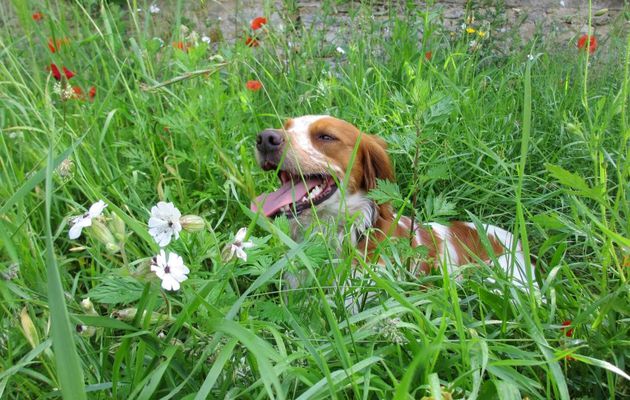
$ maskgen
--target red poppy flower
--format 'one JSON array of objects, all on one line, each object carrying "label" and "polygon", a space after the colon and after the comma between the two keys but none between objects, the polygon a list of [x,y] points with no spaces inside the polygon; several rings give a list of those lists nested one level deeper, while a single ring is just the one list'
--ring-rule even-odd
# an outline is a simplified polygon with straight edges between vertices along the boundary
[{"label": "red poppy flower", "polygon": [[184,52],[187,52],[189,47],[189,46],[187,43],[180,41],[176,42],[173,42],[173,47],[178,49]]},{"label": "red poppy flower", "polygon": [[74,73],[66,68],[67,67],[62,67],[62,69],[65,75],[68,80],[75,76],[75,73]]},{"label": "red poppy flower", "polygon": [[36,12],[32,14],[32,19],[37,22],[41,21],[43,18],[43,14],[40,12]]},{"label": "red poppy flower", "polygon": [[252,29],[255,30],[257,30],[261,28],[262,26],[267,24],[267,18],[261,16],[253,19],[252,19],[250,24]]},{"label": "red poppy flower", "polygon": [[247,37],[245,41],[245,44],[250,47],[257,47],[259,46],[259,42],[255,38],[249,37]]},{"label": "red poppy flower", "polygon": [[88,95],[91,101],[92,100],[95,98],[96,94],[96,88],[95,86],[91,86],[89,90]]},{"label": "red poppy flower", "polygon": [[51,72],[53,76],[53,78],[59,81],[60,79],[61,81],[61,74],[55,63],[51,64],[50,65],[48,68]]},{"label": "red poppy flower", "polygon": [[588,45],[588,50],[590,54],[593,54],[596,50],[598,46],[597,40],[595,36],[591,35],[588,35],[584,34],[578,39],[577,46],[579,50],[585,50],[587,45]]},{"label": "red poppy flower", "polygon": [[263,85],[262,84],[260,81],[255,80],[251,80],[246,83],[246,88],[251,91],[257,91],[261,89]]},{"label": "red poppy flower", "polygon": [[572,322],[571,320],[567,320],[562,323],[563,330],[566,337],[572,337],[574,332],[574,329],[572,328],[568,328],[571,326]]},{"label": "red poppy flower", "polygon": [[432,59],[432,53],[431,51],[427,51],[426,53],[425,51],[425,58],[428,62],[429,61]]}]

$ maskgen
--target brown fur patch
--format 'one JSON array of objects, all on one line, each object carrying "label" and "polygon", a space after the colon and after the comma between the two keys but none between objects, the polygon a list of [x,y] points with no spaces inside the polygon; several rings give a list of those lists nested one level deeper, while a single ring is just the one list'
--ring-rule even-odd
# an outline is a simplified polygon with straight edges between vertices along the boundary
[{"label": "brown fur patch", "polygon": [[[456,251],[460,265],[477,261],[478,258],[484,261],[489,261],[490,258],[481,240],[479,233],[476,229],[472,228],[464,223],[459,221],[455,221],[450,226],[450,230],[452,239],[451,243]],[[506,252],[504,248],[494,235],[488,235],[488,239],[496,257]]]}]

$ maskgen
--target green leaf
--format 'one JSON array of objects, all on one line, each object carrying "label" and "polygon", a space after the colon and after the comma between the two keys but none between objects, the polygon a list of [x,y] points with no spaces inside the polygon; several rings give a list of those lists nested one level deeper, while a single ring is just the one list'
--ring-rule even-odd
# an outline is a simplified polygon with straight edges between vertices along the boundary
[{"label": "green leaf", "polygon": [[[65,295],[54,252],[53,238],[51,224],[52,195],[54,190],[52,179],[55,163],[53,156],[52,142],[47,156],[49,157],[45,171],[45,206],[46,220],[45,235],[46,249],[45,253],[48,296],[48,302],[51,318],[51,332],[56,369],[63,398],[81,400],[86,398],[83,371],[74,340],[74,331],[71,327],[65,299]],[[69,154],[70,147],[64,154]]]},{"label": "green leaf", "polygon": [[377,179],[377,187],[369,192],[367,196],[378,204],[382,204],[390,202],[393,204],[394,208],[400,208],[403,202],[398,185],[394,182],[386,180]]},{"label": "green leaf", "polygon": [[425,205],[425,210],[430,219],[453,216],[457,214],[456,209],[456,203],[451,202],[445,199],[445,197],[440,193],[437,197],[430,196],[426,198]]},{"label": "green leaf", "polygon": [[629,381],[630,381],[630,376],[620,368],[606,361],[601,360],[582,355],[578,354],[573,354],[572,357],[579,361],[605,369],[614,373],[620,376]]},{"label": "green leaf", "polygon": [[582,177],[559,166],[550,164],[546,164],[546,168],[554,178],[558,180],[560,184],[572,189],[571,193],[580,196],[586,197],[598,201],[602,201],[602,190],[599,188],[592,188]]},{"label": "green leaf", "polygon": [[88,296],[99,303],[110,304],[128,304],[134,302],[141,298],[144,286],[132,277],[119,277],[111,276],[104,279],[102,283],[89,291]]}]

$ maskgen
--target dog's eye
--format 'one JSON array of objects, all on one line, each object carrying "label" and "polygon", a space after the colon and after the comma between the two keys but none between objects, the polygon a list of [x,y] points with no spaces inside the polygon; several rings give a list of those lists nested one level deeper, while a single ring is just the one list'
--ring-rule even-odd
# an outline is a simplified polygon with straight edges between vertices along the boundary
[{"label": "dog's eye", "polygon": [[332,141],[336,140],[336,138],[330,135],[326,134],[320,134],[318,137],[319,140],[326,141]]}]

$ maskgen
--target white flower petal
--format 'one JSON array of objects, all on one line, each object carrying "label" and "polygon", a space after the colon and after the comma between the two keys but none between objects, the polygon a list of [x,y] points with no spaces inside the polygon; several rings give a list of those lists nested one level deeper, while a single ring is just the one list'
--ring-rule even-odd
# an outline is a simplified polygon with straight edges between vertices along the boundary
[{"label": "white flower petal", "polygon": [[149,228],[149,232],[160,246],[163,247],[169,244],[173,235],[174,235],[177,240],[179,237],[179,232],[183,229],[180,222],[181,212],[171,203],[164,202],[160,201],[157,205],[152,207],[151,212],[151,216],[148,223]]},{"label": "white flower petal", "polygon": [[234,240],[235,244],[237,242],[241,242],[244,240],[247,233],[247,228],[243,227],[244,228],[240,228],[236,234]]},{"label": "white flower petal", "polygon": [[72,226],[69,231],[69,238],[73,240],[79,238],[82,232],[83,226],[79,224],[76,224]]},{"label": "white flower petal", "polygon": [[107,206],[107,205],[103,200],[99,200],[99,201],[93,204],[90,208],[88,212],[90,218],[94,218],[100,216],[103,211]]},{"label": "white flower petal", "polygon": [[242,259],[243,261],[247,261],[247,254],[241,249],[243,248],[237,247],[236,250],[236,257]]},{"label": "white flower petal", "polygon": [[246,242],[244,242],[241,244],[241,248],[249,248],[254,247],[254,243],[250,241]]},{"label": "white flower petal", "polygon": [[149,228],[152,228],[168,226],[168,222],[162,219],[157,218],[152,216],[153,217],[150,217],[148,224]]},{"label": "white flower petal", "polygon": [[179,290],[180,286],[179,282],[176,280],[171,276],[167,274],[162,280],[162,284],[161,285],[163,289],[170,291],[174,291]]}]

